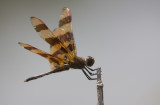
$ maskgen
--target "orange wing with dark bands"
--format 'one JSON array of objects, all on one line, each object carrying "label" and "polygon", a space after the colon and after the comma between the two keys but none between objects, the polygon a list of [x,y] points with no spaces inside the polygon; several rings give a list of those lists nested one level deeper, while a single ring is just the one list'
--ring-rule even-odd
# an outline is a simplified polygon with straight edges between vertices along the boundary
[{"label": "orange wing with dark bands", "polygon": [[71,52],[73,56],[77,56],[76,46],[72,30],[72,16],[70,11],[69,8],[63,8],[60,16],[59,27],[63,29],[64,31],[64,35],[58,38],[64,43],[64,44]]},{"label": "orange wing with dark bands", "polygon": [[43,21],[35,17],[31,17],[31,22],[36,31],[39,33],[40,37],[48,43],[50,44],[50,54],[56,57],[57,57],[62,60],[66,63],[66,60],[64,59],[64,55],[70,60],[74,59],[73,58],[71,54],[70,55],[69,51],[63,44],[56,36],[63,34],[63,31],[61,29],[57,29],[53,32],[51,32],[49,28],[45,25]]},{"label": "orange wing with dark bands", "polygon": [[[77,57],[76,47],[72,31],[72,19],[70,11],[68,8],[63,8],[61,14],[59,24],[59,28],[53,31],[53,33],[55,33],[57,34],[54,34],[62,43],[68,50],[69,53],[72,57],[73,59],[76,55]],[[58,51],[53,53],[52,51],[52,47],[51,50],[51,54],[56,55],[56,53],[60,52]],[[57,33],[58,32],[56,32],[57,30],[61,31]],[[60,33],[62,34],[59,34]]]},{"label": "orange wing with dark bands", "polygon": [[64,62],[60,59],[51,55],[52,54],[49,54],[39,49],[28,44],[23,43],[19,42],[18,44],[22,46],[26,49],[41,56],[45,58],[49,61],[51,66],[51,70],[53,70],[57,68],[59,66],[63,66],[64,64]]}]

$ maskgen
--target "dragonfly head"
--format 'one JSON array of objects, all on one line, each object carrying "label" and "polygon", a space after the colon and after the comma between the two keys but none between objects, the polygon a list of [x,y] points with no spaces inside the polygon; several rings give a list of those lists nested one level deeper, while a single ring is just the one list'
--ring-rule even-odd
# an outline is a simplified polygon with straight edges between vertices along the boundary
[{"label": "dragonfly head", "polygon": [[91,67],[94,63],[95,61],[93,57],[89,56],[88,56],[85,61],[87,66]]}]

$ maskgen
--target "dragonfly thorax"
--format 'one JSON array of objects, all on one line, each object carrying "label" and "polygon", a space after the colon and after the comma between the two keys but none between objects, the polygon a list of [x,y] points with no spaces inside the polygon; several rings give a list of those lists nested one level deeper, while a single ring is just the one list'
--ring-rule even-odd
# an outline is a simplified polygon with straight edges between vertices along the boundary
[{"label": "dragonfly thorax", "polygon": [[72,62],[70,62],[71,69],[72,68],[76,69],[80,69],[84,68],[85,64],[86,66],[85,61],[83,58],[79,57],[75,56],[77,57],[74,57],[74,61]]}]

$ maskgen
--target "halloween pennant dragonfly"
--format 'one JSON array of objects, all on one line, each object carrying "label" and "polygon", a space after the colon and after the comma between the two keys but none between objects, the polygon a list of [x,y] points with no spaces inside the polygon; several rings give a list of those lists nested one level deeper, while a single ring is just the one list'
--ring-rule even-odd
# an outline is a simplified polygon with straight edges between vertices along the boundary
[{"label": "halloween pennant dragonfly", "polygon": [[89,56],[86,60],[82,58],[77,56],[76,46],[75,43],[72,31],[72,20],[71,13],[69,9],[70,8],[63,8],[60,16],[59,27],[60,28],[56,28],[53,32],[47,27],[43,21],[35,17],[31,17],[31,22],[33,26],[43,40],[45,40],[49,45],[50,43],[50,53],[47,53],[39,49],[28,44],[22,43],[20,42],[18,43],[26,49],[41,56],[45,58],[49,61],[50,65],[51,71],[31,77],[25,80],[25,82],[27,82],[31,80],[37,79],[46,75],[47,75],[58,72],[69,70],[70,68],[77,69],[81,69],[85,75],[89,80],[96,80],[96,78],[89,77],[97,74],[91,72],[97,69],[91,69],[90,66],[92,66],[94,63],[94,58]]}]

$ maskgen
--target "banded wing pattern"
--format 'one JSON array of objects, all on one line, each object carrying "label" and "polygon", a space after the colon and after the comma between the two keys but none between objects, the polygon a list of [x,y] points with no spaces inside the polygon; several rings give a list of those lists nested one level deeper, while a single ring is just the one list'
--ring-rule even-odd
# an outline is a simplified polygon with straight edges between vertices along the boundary
[{"label": "banded wing pattern", "polygon": [[[73,60],[73,56],[70,52],[70,50],[66,47],[62,41],[61,42],[59,38],[58,37],[58,36],[62,36],[64,34],[64,30],[60,28],[58,28],[54,30],[52,34],[53,35],[55,39],[59,40],[60,43],[52,44],[50,46],[50,54],[63,60],[65,64],[66,63],[69,61],[72,61]],[[56,49],[57,48],[59,49]]]},{"label": "banded wing pattern", "polygon": [[[67,59],[64,59],[64,54],[68,59],[68,60],[72,60],[73,58],[71,54],[70,55],[69,51],[63,44],[56,36],[60,35],[64,33],[62,29],[57,28],[54,32],[51,32],[49,28],[45,25],[43,21],[35,17],[31,17],[31,22],[33,26],[42,39],[46,41],[46,42],[50,44],[50,54],[55,57],[59,58],[64,63],[68,62],[67,61]],[[56,62],[50,62],[50,66],[52,70],[56,67],[53,67],[58,64],[54,63]],[[58,65],[58,66],[62,66],[60,65]]]},{"label": "banded wing pattern", "polygon": [[69,68],[69,66],[68,65],[64,65],[64,64],[63,60],[60,59],[51,55],[52,54],[49,54],[39,49],[28,44],[23,43],[19,42],[18,44],[22,46],[26,49],[41,56],[45,58],[50,62],[51,69],[52,70],[38,75],[36,75],[28,78],[23,82],[28,82],[28,81],[40,78],[46,75],[52,74],[53,73],[60,72],[66,70],[70,69]]},{"label": "banded wing pattern", "polygon": [[[70,10],[67,8],[63,8],[60,16],[59,26],[58,31],[59,29],[61,32],[62,34],[59,34],[60,32],[55,32],[57,31],[57,30],[56,28],[53,32],[53,36],[54,34],[63,44],[69,51],[68,50],[69,54],[73,57],[72,58],[76,56],[77,56],[76,47],[72,31],[72,18]],[[51,46],[50,53],[54,55],[54,56],[58,55],[56,54],[61,52],[55,52],[54,54],[53,50],[54,52],[54,48],[55,47]],[[62,58],[63,58],[66,56],[62,54]],[[70,60],[72,60],[71,58]]]},{"label": "banded wing pattern", "polygon": [[[64,64],[61,59],[57,58],[58,57],[53,57],[52,55],[45,52],[39,49],[28,44],[23,43],[19,42],[18,44],[22,46],[26,49],[41,56],[45,58],[51,63],[54,65],[54,63],[60,65],[64,65]],[[53,66],[52,70],[56,69],[56,66]]]},{"label": "banded wing pattern", "polygon": [[71,13],[69,9],[70,8],[63,8],[63,9],[60,16],[59,27],[63,29],[65,32],[63,33],[65,33],[63,37],[59,39],[63,42],[65,42],[64,45],[67,46],[68,49],[72,52],[73,56],[77,56],[76,46],[75,41],[73,36],[72,27],[72,18]]},{"label": "banded wing pattern", "polygon": [[[41,38],[50,44],[52,43],[50,42],[52,41],[49,40],[52,35],[52,33],[48,27],[47,27],[43,21],[35,17],[31,17],[30,19],[33,26],[36,31],[40,36]],[[56,44],[55,40],[54,42],[52,42],[53,44],[55,42]]]}]

